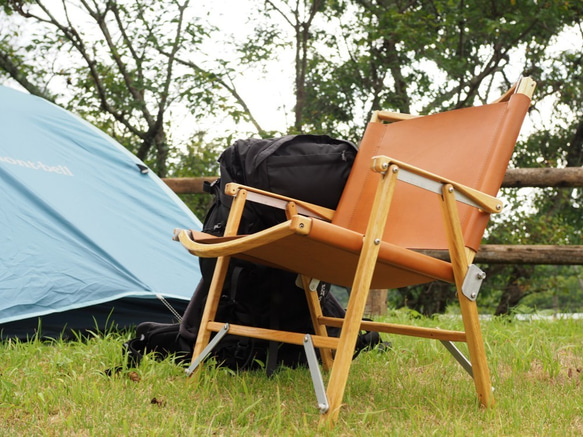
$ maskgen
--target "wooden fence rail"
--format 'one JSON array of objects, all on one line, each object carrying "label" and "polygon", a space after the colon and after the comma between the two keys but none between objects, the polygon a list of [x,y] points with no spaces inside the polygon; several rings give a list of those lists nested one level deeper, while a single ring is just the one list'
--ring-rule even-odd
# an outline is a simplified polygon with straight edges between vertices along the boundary
[{"label": "wooden fence rail", "polygon": [[[487,264],[538,264],[561,265],[583,265],[583,245],[558,246],[554,245],[482,245],[476,256],[475,262]],[[504,178],[502,186],[509,188],[540,187],[567,188],[583,188],[583,167],[572,167],[570,168],[532,168],[508,169]],[[203,194],[203,181],[212,181],[218,178],[214,177],[171,178],[162,179],[176,194]],[[449,255],[444,251],[427,251],[432,255],[445,259]]]},{"label": "wooden fence rail", "polygon": [[[482,245],[474,258],[474,262],[486,264],[534,264],[541,265],[545,264],[550,265],[583,265],[583,245]],[[445,260],[449,260],[449,255],[447,251],[437,250],[424,250],[423,253]]]},{"label": "wooden fence rail", "polygon": [[[509,188],[536,187],[565,187],[569,188],[578,187],[583,187],[583,167],[572,167],[568,168],[530,168],[508,169],[504,178],[502,186]],[[162,180],[177,194],[199,194],[203,193],[203,185],[204,181],[212,181],[218,178],[218,176],[211,177],[198,177],[166,178]]]}]

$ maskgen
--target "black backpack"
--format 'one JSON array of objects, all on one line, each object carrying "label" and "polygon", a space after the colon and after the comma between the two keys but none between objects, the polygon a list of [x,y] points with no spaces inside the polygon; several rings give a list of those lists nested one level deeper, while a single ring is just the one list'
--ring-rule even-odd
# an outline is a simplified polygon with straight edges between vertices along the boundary
[{"label": "black backpack", "polygon": [[[220,179],[211,184],[206,184],[205,190],[215,196],[215,200],[206,215],[203,226],[203,231],[215,235],[223,235],[224,229],[232,201],[231,197],[223,193],[227,183],[235,182],[308,202],[328,208],[335,209],[338,203],[358,150],[353,143],[323,135],[290,135],[274,139],[252,139],[238,140],[224,151],[219,158],[220,170]],[[285,220],[285,214],[282,210],[254,203],[248,202],[242,217],[239,233],[254,233],[272,226]]]},{"label": "black backpack", "polygon": [[[206,185],[206,190],[215,198],[204,219],[203,232],[219,236],[223,235],[232,200],[230,196],[224,194],[224,186],[230,182],[236,182],[334,209],[337,205],[357,152],[355,144],[322,135],[298,135],[272,139],[254,139],[238,140],[220,155],[220,179]],[[304,291],[297,286],[297,274],[231,258],[216,317],[216,321],[304,333],[313,333],[313,327]],[[138,338],[125,345],[131,356],[140,358],[144,349],[164,356],[166,351],[189,359],[192,353],[192,348],[184,348],[184,344],[194,344],[198,331],[216,260],[200,257],[202,278],[180,324],[170,328],[148,323],[138,326]],[[292,367],[306,363],[304,348],[300,346],[226,335],[213,350],[213,355],[219,364],[239,370],[265,366],[269,375],[280,364]],[[243,212],[239,234],[254,233],[286,220],[285,213],[278,209],[248,201]],[[324,316],[343,317],[346,313],[331,291],[331,284],[321,283],[317,289]],[[377,332],[360,334],[357,346],[358,351],[381,342]],[[164,344],[170,333],[176,338],[171,345]],[[339,329],[328,328],[329,335],[339,336]]]}]

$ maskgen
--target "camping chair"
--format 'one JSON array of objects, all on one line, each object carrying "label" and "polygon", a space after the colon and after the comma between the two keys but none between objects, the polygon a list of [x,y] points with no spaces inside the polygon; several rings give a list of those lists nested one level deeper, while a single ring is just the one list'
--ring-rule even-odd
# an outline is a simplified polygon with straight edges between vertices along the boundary
[{"label": "camping chair", "polygon": [[[502,212],[502,203],[495,197],[500,187],[535,86],[531,78],[523,78],[508,92],[492,104],[418,117],[381,111],[375,113],[365,132],[354,164],[336,211],[237,184],[228,184],[225,191],[234,198],[224,237],[216,237],[199,232],[176,229],[175,236],[192,254],[201,257],[218,257],[189,372],[193,372],[225,333],[304,345],[323,421],[334,423],[341,406],[358,334],[361,329],[440,340],[473,378],[479,402],[487,407],[494,403],[476,302],[484,273],[472,263],[491,214]],[[214,318],[231,256],[298,273],[305,290],[314,326],[314,335],[226,324]],[[455,284],[463,321],[463,332],[366,321],[362,320],[369,289],[395,288],[426,283],[439,280]],[[288,221],[251,235],[237,235],[238,224],[246,201],[260,202],[285,209]],[[351,288],[346,315],[343,319],[322,316],[316,290],[318,280]],[[326,391],[313,348],[319,348],[322,366],[331,371]],[[436,248],[449,250],[449,261],[429,256]],[[326,326],[342,328],[340,338],[327,337]],[[452,342],[467,342],[468,360]]]}]

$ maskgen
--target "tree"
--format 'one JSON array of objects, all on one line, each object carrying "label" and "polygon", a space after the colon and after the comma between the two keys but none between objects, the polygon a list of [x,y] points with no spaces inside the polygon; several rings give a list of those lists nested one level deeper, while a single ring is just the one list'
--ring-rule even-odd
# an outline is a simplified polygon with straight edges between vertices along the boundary
[{"label": "tree", "polygon": [[[225,111],[235,106],[244,108],[232,113],[233,119],[241,118],[241,113],[250,118],[249,111],[245,112],[245,102],[237,98],[237,90],[229,84],[224,72],[216,73],[191,60],[195,57],[207,58],[201,48],[216,31],[215,27],[200,19],[193,18],[189,0],[172,0],[165,2],[110,0],[81,0],[75,3],[64,0],[49,3],[44,0],[2,0],[0,4],[14,26],[4,28],[0,46],[0,70],[30,92],[62,104],[101,127],[152,167],[161,176],[166,176],[172,147],[167,131],[172,127],[169,112],[187,110],[195,121],[221,110]],[[24,23],[27,29],[26,37],[17,29]]]},{"label": "tree", "polygon": [[[582,5],[560,2],[442,1],[379,1],[359,0],[335,2],[337,13],[351,13],[354,18],[344,17],[338,34],[329,34],[325,42],[335,55],[312,60],[314,65],[308,76],[308,87],[313,93],[306,108],[305,122],[317,130],[333,131],[356,139],[360,137],[365,120],[373,109],[384,109],[425,114],[487,102],[511,84],[520,73],[534,76],[540,83],[534,103],[554,99],[557,109],[570,101],[571,109],[554,112],[555,123],[548,124],[519,146],[515,166],[581,166],[581,126],[582,52],[580,43],[577,51],[553,52],[558,36],[569,27],[577,40],[582,41],[580,22]],[[523,219],[531,229],[529,243],[581,244],[581,190],[543,190]],[[400,302],[426,314],[443,311],[454,298],[453,288],[444,285],[402,289]],[[518,283],[525,283],[542,269],[513,266],[510,273],[497,275],[506,279],[497,312],[506,312],[526,294]],[[514,226],[503,233],[500,226],[490,229],[490,242],[511,240],[525,233]],[[549,224],[544,219],[550,215],[555,218],[552,236],[542,230]],[[515,215],[502,220],[517,223]],[[493,293],[486,284],[484,294]]]},{"label": "tree", "polygon": [[[205,160],[214,161],[217,150],[200,146],[216,142],[226,146],[230,134],[270,136],[281,133],[259,121],[240,89],[248,71],[262,75],[283,56],[290,59],[290,82],[282,84],[294,99],[293,116],[283,132],[328,133],[358,142],[372,110],[383,109],[426,114],[488,102],[510,86],[521,74],[533,76],[539,83],[531,118],[537,122],[529,137],[518,144],[514,166],[582,166],[583,119],[582,26],[583,6],[580,2],[551,2],[491,0],[248,0],[248,15],[238,21],[247,32],[243,38],[232,37],[229,28],[202,12],[216,3],[192,4],[187,0],[153,2],[122,0],[62,0],[49,4],[46,0],[0,0],[7,18],[0,23],[0,75],[11,78],[31,92],[64,104],[110,133],[164,177],[167,173],[202,175]],[[516,216],[497,218],[488,235],[490,242],[519,240],[528,228],[529,243],[548,243],[547,237],[565,244],[581,242],[581,190],[557,189],[507,195],[520,211],[524,229],[515,228]],[[444,310],[453,294],[448,288],[433,287],[430,292],[421,288],[402,290],[403,299],[427,313]],[[516,278],[537,280],[542,270],[498,271],[496,286],[483,291],[501,297]],[[177,123],[170,113],[187,113],[193,136],[179,145],[191,144],[193,149],[178,148]],[[564,51],[554,47],[566,29],[581,43]],[[231,129],[198,135],[206,127],[231,123]],[[555,108],[551,118],[543,111],[550,104]],[[507,299],[510,306],[520,301],[520,292],[517,299]],[[546,232],[550,225],[562,231]],[[26,35],[18,29],[25,22]]]},{"label": "tree", "polygon": [[486,102],[515,81],[520,74],[539,76],[540,64],[550,59],[545,51],[565,27],[577,23],[581,7],[569,3],[549,2],[544,3],[472,0],[456,2],[445,1],[356,0],[334,2],[336,13],[331,15],[330,26],[339,27],[339,32],[326,35],[324,41],[329,51],[315,60],[308,76],[308,89],[314,90],[305,118],[306,123],[316,126],[330,126],[329,113],[347,124],[346,132],[358,137],[372,109],[383,109],[426,114]]},{"label": "tree", "polygon": [[[175,61],[171,56],[163,63],[157,55],[159,48],[163,47],[170,53],[175,53],[182,43],[187,2],[176,1],[161,3],[98,1],[83,0],[75,4],[62,0],[57,7],[54,1],[49,5],[43,0],[33,1],[13,1],[3,2],[6,10],[14,12],[35,24],[36,31],[28,44],[21,48],[24,53],[18,57],[6,60],[20,72],[34,70],[33,64],[41,59],[46,66],[34,77],[34,81],[57,82],[69,97],[67,104],[81,114],[112,130],[115,137],[142,159],[151,162],[160,175],[165,175],[170,148],[167,139],[167,111],[178,95],[175,73]],[[2,67],[22,86],[32,93],[48,97],[22,75],[6,70],[6,62]]]},{"label": "tree", "polygon": [[[213,177],[219,174],[219,164],[217,160],[221,149],[224,148],[223,139],[212,141],[207,141],[204,132],[199,132],[197,136],[192,140],[185,152],[177,153],[176,159],[173,160],[169,166],[169,170],[173,177],[179,178],[184,177],[191,177],[192,175]],[[210,207],[214,199],[210,195],[187,194],[178,194],[181,199],[202,221]]]},{"label": "tree", "polygon": [[251,22],[253,26],[253,32],[249,40],[238,46],[237,50],[242,54],[241,60],[253,63],[271,61],[275,60],[285,51],[289,49],[293,52],[293,86],[289,86],[294,95],[293,122],[287,129],[289,133],[297,133],[304,132],[307,124],[305,120],[305,107],[309,104],[310,98],[307,81],[308,74],[312,66],[311,61],[317,51],[317,45],[318,37],[325,33],[315,24],[329,9],[326,0],[262,0],[253,3],[257,8],[255,13],[251,14]]}]

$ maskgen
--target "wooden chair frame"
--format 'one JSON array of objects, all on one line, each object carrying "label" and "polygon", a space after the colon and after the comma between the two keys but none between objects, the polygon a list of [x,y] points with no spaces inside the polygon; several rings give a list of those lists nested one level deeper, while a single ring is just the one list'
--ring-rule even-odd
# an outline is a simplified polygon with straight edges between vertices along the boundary
[{"label": "wooden chair frame", "polygon": [[[378,175],[379,180],[356,268],[345,318],[341,319],[323,316],[317,295],[313,290],[311,276],[300,275],[310,310],[315,332],[309,339],[319,349],[323,368],[331,371],[326,393],[327,405],[321,420],[333,425],[340,411],[357,338],[361,329],[441,340],[472,375],[479,403],[486,407],[493,406],[494,400],[476,302],[477,293],[484,275],[472,263],[475,252],[467,247],[460,224],[457,203],[462,202],[487,213],[500,213],[503,204],[494,197],[454,181],[386,156],[374,156],[371,163],[371,170]],[[399,178],[433,192],[439,197],[447,236],[452,274],[448,281],[455,284],[463,322],[464,331],[454,331],[366,321],[362,320],[366,302],[382,244],[383,235],[396,184]],[[203,257],[217,257],[217,262],[194,351],[194,361],[206,353],[212,333],[224,330],[225,323],[215,320],[216,313],[230,258],[291,236],[309,236],[314,220],[331,221],[334,217],[334,211],[298,200],[237,184],[228,184],[225,191],[234,198],[223,238],[211,243],[186,230],[176,230],[175,236],[192,254]],[[249,200],[285,209],[288,221],[262,232],[247,236],[236,236],[245,203]],[[305,333],[295,333],[235,325],[229,325],[228,329],[231,334],[303,345],[307,339]],[[521,93],[531,98],[536,83],[525,77],[497,102],[507,101],[514,93]],[[372,122],[398,121],[409,119],[414,116],[379,111],[374,114]],[[469,354],[467,363],[451,342],[467,342]],[[326,326],[342,328],[340,338],[328,337]]]}]

